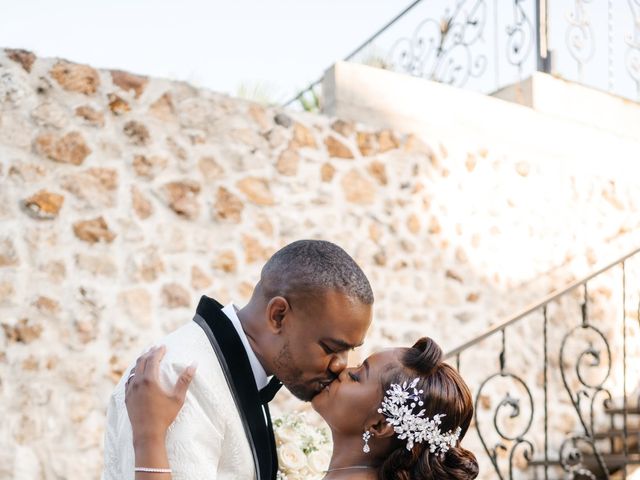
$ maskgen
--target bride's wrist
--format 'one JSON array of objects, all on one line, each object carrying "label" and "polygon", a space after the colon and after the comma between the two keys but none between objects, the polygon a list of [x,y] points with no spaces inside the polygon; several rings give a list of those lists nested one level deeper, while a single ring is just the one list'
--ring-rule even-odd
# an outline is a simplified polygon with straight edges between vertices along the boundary
[{"label": "bride's wrist", "polygon": [[161,433],[153,432],[148,432],[143,434],[138,435],[134,435],[133,442],[134,450],[138,451],[142,451],[150,449],[157,449],[159,446],[164,448],[165,444],[165,434]]},{"label": "bride's wrist", "polygon": [[165,446],[164,437],[160,438],[156,436],[152,436],[142,439],[138,438],[134,440],[134,446],[135,466],[144,468],[163,469],[170,468]]}]

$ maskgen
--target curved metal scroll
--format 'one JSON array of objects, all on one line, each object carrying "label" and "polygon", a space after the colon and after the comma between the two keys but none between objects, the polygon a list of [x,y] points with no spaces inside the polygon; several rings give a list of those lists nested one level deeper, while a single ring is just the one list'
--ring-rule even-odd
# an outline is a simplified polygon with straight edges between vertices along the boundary
[{"label": "curved metal scroll", "polygon": [[[584,449],[579,447],[578,443],[582,442],[593,452],[596,457],[600,457],[594,442],[590,437],[575,435],[564,440],[561,444],[559,456],[561,465],[564,471],[568,473],[567,478],[572,479],[578,476],[581,478],[587,477],[593,480],[598,478],[593,472],[584,466]],[[609,477],[608,471],[604,467],[603,471],[605,478]]]},{"label": "curved metal scroll", "polygon": [[[533,458],[534,446],[532,442],[525,438],[531,427],[533,421],[534,411],[533,397],[529,388],[521,378],[511,373],[503,371],[490,376],[482,382],[476,395],[475,404],[475,417],[476,429],[480,440],[495,469],[498,476],[501,480],[505,478],[498,461],[499,450],[508,454],[508,478],[513,478],[514,461],[516,452],[522,450],[524,458],[528,461]],[[500,423],[500,418],[508,407],[508,417],[512,419],[520,417],[522,410],[519,398],[507,393],[495,409],[493,417],[493,428],[500,438],[492,448],[488,446],[487,441],[482,432],[479,416],[479,400],[486,386],[498,378],[508,378],[517,386],[522,387],[526,393],[525,399],[528,403],[530,413],[527,419],[523,416],[524,421],[521,429],[515,434],[509,434]]]},{"label": "curved metal scroll", "polygon": [[[587,442],[593,451],[599,467],[608,479],[608,471],[604,461],[593,440],[594,428],[594,416],[596,412],[596,399],[605,396],[602,403],[605,407],[612,398],[611,392],[603,387],[611,372],[611,352],[609,344],[603,333],[595,327],[586,323],[569,330],[562,340],[560,351],[560,371],[563,384],[570,398],[584,431],[584,435],[570,436],[563,444],[564,449],[570,443],[575,447],[567,457],[566,469],[561,450],[561,460],[563,467],[568,473],[585,475],[586,468],[582,463],[582,454],[577,448],[577,441]],[[575,375],[580,385],[574,392],[568,380],[566,350],[567,344],[571,338],[576,336],[576,332],[592,332],[603,344],[599,350],[592,341],[579,353],[575,362]],[[585,373],[585,369],[606,367],[606,372],[599,381],[591,381]],[[589,421],[587,422],[583,410],[584,400],[588,401]]]},{"label": "curved metal scroll", "polygon": [[514,18],[513,23],[507,26],[508,39],[506,52],[508,61],[513,65],[521,67],[524,62],[530,54],[534,44],[534,26],[532,21],[528,16],[526,11],[523,6],[523,0],[515,0],[513,7]]},{"label": "curved metal scroll", "polygon": [[628,3],[631,10],[631,15],[633,22],[633,33],[629,33],[625,35],[625,41],[629,48],[625,54],[625,65],[629,74],[636,84],[638,98],[640,101],[640,0],[628,0]]},{"label": "curved metal scroll", "polygon": [[574,10],[566,13],[566,18],[569,24],[566,33],[566,42],[569,52],[578,64],[578,75],[582,77],[583,66],[592,58],[595,52],[595,41],[593,28],[588,15],[585,9],[585,4],[591,3],[591,0],[575,0]]},{"label": "curved metal scroll", "polygon": [[470,47],[481,38],[486,24],[487,11],[486,0],[457,0],[453,14],[447,8],[443,20],[427,19],[419,24],[411,37],[400,38],[392,46],[387,56],[386,63],[394,70],[456,86],[463,86],[470,77],[478,77],[486,71],[487,59],[486,55],[474,55]]}]

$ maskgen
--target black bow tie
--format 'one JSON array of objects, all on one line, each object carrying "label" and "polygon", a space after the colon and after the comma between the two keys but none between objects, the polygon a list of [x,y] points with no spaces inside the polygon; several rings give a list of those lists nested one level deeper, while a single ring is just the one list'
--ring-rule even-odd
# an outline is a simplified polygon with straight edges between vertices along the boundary
[{"label": "black bow tie", "polygon": [[269,382],[267,386],[260,390],[259,394],[261,402],[265,404],[271,401],[282,386],[282,382],[276,377],[274,375]]}]

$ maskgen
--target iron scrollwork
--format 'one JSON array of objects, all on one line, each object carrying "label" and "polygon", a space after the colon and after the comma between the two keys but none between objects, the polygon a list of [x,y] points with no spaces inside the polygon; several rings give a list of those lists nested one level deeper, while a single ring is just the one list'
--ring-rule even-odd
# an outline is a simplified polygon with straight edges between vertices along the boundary
[{"label": "iron scrollwork", "polygon": [[[507,368],[506,331],[511,325],[524,316],[514,317],[491,330],[490,337],[502,336],[502,344],[499,353],[499,371],[483,378],[474,396],[474,415],[476,434],[499,480],[520,478],[521,472],[515,471],[516,467],[544,467],[544,477],[533,477],[549,479],[551,469],[556,473],[564,472],[563,478],[574,480],[597,479],[608,479],[630,462],[630,455],[626,445],[621,452],[617,439],[622,432],[623,446],[631,437],[627,422],[629,399],[625,398],[622,409],[615,407],[609,386],[613,384],[613,360],[610,339],[600,329],[590,322],[587,283],[586,279],[564,291],[561,296],[581,286],[584,290],[584,298],[580,306],[582,321],[576,326],[567,328],[554,357],[559,360],[558,368],[563,386],[561,394],[567,393],[578,420],[579,428],[567,427],[571,432],[555,430],[563,437],[552,436],[551,442],[547,429],[549,424],[548,371],[550,360],[547,330],[548,319],[547,304],[558,299],[560,295],[529,310],[527,316],[538,308],[542,308],[544,353],[543,366],[544,410],[544,439],[542,445],[534,442],[540,432],[532,428],[534,413],[534,401],[529,385],[512,368]],[[622,298],[626,300],[625,260],[634,255],[640,255],[640,248],[609,266],[605,270],[610,270],[622,263],[623,271]],[[454,351],[458,363],[462,353],[486,339],[490,335],[483,335],[474,342]],[[501,393],[501,399],[496,406],[484,403],[492,391],[495,398]],[[624,415],[623,431],[616,428],[615,415]],[[627,364],[626,338],[623,334],[622,363]],[[640,300],[637,301],[638,322],[640,326]],[[605,462],[609,454],[613,459],[609,466]],[[626,332],[626,312],[622,329]],[[606,430],[596,431],[609,423]],[[622,311],[627,312],[623,299]],[[566,415],[561,407],[558,414]],[[556,453],[549,455],[549,448]],[[605,441],[611,447],[606,450]]]},{"label": "iron scrollwork", "polygon": [[[529,388],[521,378],[504,370],[485,379],[480,386],[477,393],[475,403],[475,419],[477,432],[481,443],[490,459],[497,474],[501,480],[514,478],[514,469],[515,457],[518,451],[522,451],[522,455],[527,462],[533,458],[534,446],[532,442],[525,438],[531,427],[533,421],[534,411],[533,397]],[[524,390],[526,406],[521,405],[521,399],[508,392],[496,407],[493,416],[493,427],[499,438],[493,447],[489,448],[486,437],[483,433],[479,416],[479,401],[485,388],[499,378],[507,379],[520,389]],[[509,433],[501,424],[501,419],[505,414],[511,419],[520,419],[522,426],[516,433]],[[508,477],[505,476],[498,459],[500,452],[508,453]],[[522,413],[528,409],[528,415]]]},{"label": "iron scrollwork", "polygon": [[513,9],[513,23],[507,26],[507,31],[508,39],[506,52],[509,63],[520,68],[531,52],[534,42],[534,26],[532,21],[527,14],[527,12],[523,5],[524,0],[514,0]]},{"label": "iron scrollwork", "polygon": [[452,13],[448,8],[441,20],[427,19],[420,23],[411,37],[404,37],[396,41],[390,49],[386,62],[392,69],[415,76],[426,78],[454,86],[463,86],[470,77],[478,77],[485,72],[487,64],[487,56],[480,54],[475,56],[471,48],[483,35],[487,14],[486,2],[482,0],[471,1],[465,0],[458,0]]},{"label": "iron scrollwork", "polygon": [[[599,454],[592,439],[586,436],[574,435],[564,440],[560,448],[559,457],[562,468],[566,472],[569,479],[573,479],[576,477],[582,478],[586,477],[593,480],[598,478],[593,472],[584,466],[584,447],[580,448],[579,443],[582,443],[595,454]],[[604,469],[605,477],[608,478],[608,473]]]},{"label": "iron scrollwork", "polygon": [[640,0],[628,0],[628,3],[631,10],[631,16],[633,20],[633,33],[629,33],[625,35],[625,41],[628,45],[628,49],[625,55],[625,65],[632,79],[635,81],[636,85],[638,100],[640,100]]},{"label": "iron scrollwork", "polygon": [[[562,381],[584,431],[584,435],[571,435],[563,442],[560,458],[562,466],[572,477],[577,474],[591,476],[586,474],[589,469],[582,464],[582,454],[577,446],[579,442],[587,444],[592,451],[598,467],[607,479],[609,475],[607,467],[593,439],[595,425],[594,418],[596,411],[596,402],[598,398],[603,398],[602,405],[607,406],[612,398],[611,392],[603,387],[611,372],[611,352],[609,344],[605,336],[600,330],[586,322],[586,318],[583,317],[583,324],[573,328],[563,338],[560,350],[560,370]],[[583,332],[583,337],[588,334],[602,344],[598,349],[592,340],[580,351],[575,362],[574,373],[578,385],[576,389],[572,388],[569,379],[568,367],[571,363],[567,359],[567,346],[570,340],[579,336],[579,332]],[[594,381],[588,375],[586,369],[604,369],[605,372],[598,381]],[[589,415],[587,420],[584,413],[585,400],[587,402]],[[583,316],[586,310],[583,306]]]},{"label": "iron scrollwork", "polygon": [[575,0],[574,10],[567,12],[566,18],[569,24],[566,33],[566,43],[570,54],[576,61],[578,65],[578,75],[582,78],[583,71],[583,67],[593,56],[595,52],[595,41],[593,27],[584,5],[591,3],[591,0]]}]

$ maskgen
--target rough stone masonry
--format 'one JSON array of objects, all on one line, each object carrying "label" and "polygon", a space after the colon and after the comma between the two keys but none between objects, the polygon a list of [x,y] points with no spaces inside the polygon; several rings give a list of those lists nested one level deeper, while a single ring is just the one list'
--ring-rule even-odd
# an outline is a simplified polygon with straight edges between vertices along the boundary
[{"label": "rough stone masonry", "polygon": [[[102,437],[106,402],[116,381],[145,346],[190,319],[199,295],[208,294],[223,302],[246,302],[264,261],[279,247],[299,238],[323,238],[339,243],[356,258],[370,278],[376,295],[375,320],[364,353],[384,346],[409,344],[421,335],[431,335],[449,349],[603,260],[600,247],[638,229],[639,194],[627,178],[594,178],[585,183],[551,162],[522,163],[517,151],[502,151],[500,145],[468,144],[463,137],[453,144],[404,132],[380,131],[337,119],[267,107],[177,82],[148,78],[120,71],[104,71],[58,59],[41,59],[20,49],[0,52],[0,469],[0,478],[31,479],[98,478],[102,463]],[[592,294],[596,315],[607,319],[606,301],[619,290],[605,280]],[[485,369],[495,368],[495,344],[484,349]],[[522,350],[522,340],[535,335],[533,327],[523,327],[513,350]],[[554,322],[560,336],[564,319],[558,318]],[[491,409],[492,398],[486,397],[481,408]],[[296,403],[284,394],[279,404]],[[473,371],[474,358],[465,363]]]}]

